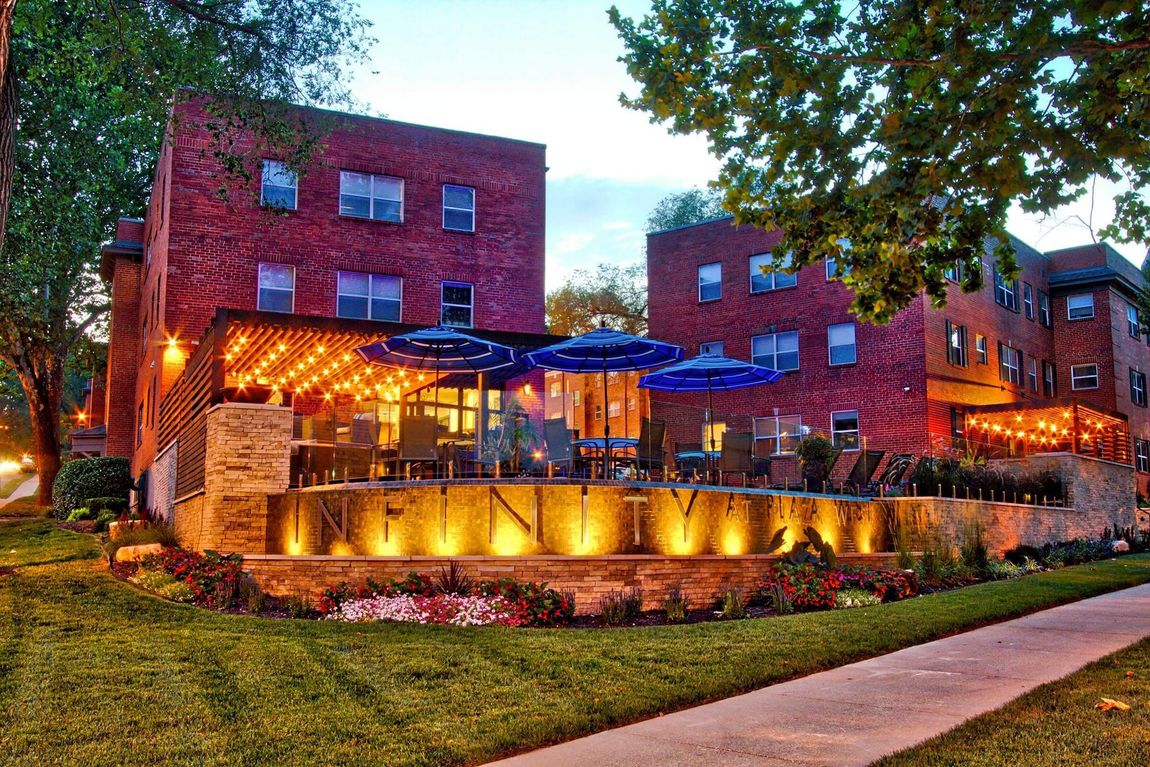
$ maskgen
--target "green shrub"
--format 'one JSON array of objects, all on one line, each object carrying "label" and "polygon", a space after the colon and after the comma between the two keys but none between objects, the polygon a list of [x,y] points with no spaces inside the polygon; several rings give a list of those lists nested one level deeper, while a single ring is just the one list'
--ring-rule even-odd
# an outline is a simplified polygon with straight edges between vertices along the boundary
[{"label": "green shrub", "polygon": [[[104,547],[109,562],[113,562],[118,549],[130,546],[159,543],[167,547],[175,547],[179,545],[175,532],[170,526],[159,524],[154,524],[143,527],[136,527],[126,530],[114,539],[107,540]],[[112,512],[103,512],[104,515]]]},{"label": "green shrub", "polygon": [[1006,551],[1004,555],[1004,559],[1015,565],[1023,565],[1027,559],[1037,562],[1043,558],[1043,551],[1038,547],[1027,545],[1020,545]]},{"label": "green shrub", "polygon": [[831,441],[823,435],[813,434],[801,439],[796,448],[796,455],[801,463],[803,478],[808,481],[810,490],[816,492],[821,489],[822,483],[828,478],[830,463],[834,453],[834,447]]},{"label": "green shrub", "polygon": [[62,466],[53,484],[53,514],[60,519],[65,519],[72,511],[85,505],[88,499],[113,497],[126,500],[132,485],[128,459],[120,457],[100,457],[68,461]]},{"label": "green shrub", "polygon": [[97,517],[97,512],[87,507],[82,507],[72,511],[67,518],[67,522],[72,522],[92,520]]},{"label": "green shrub", "polygon": [[670,590],[668,597],[663,604],[663,608],[668,622],[681,622],[685,620],[688,609],[688,601],[683,595],[681,586],[677,585]]},{"label": "green shrub", "polygon": [[257,582],[248,575],[240,584],[240,598],[245,604],[249,613],[258,614],[264,611],[266,600],[265,593]]},{"label": "green shrub", "polygon": [[102,497],[90,498],[86,500],[85,506],[94,512],[98,513],[105,510],[114,512],[118,515],[126,512],[128,508],[128,498],[110,497]]},{"label": "green shrub", "polygon": [[960,553],[961,560],[964,565],[977,573],[985,572],[989,560],[987,547],[983,535],[983,528],[980,523],[976,522],[965,527],[963,531],[963,538]]},{"label": "green shrub", "polygon": [[740,593],[734,589],[729,589],[724,592],[720,611],[723,618],[732,619],[740,619],[746,617],[747,613]]},{"label": "green shrub", "polygon": [[604,624],[610,626],[618,626],[636,620],[641,615],[643,599],[641,589],[635,588],[626,592],[620,591],[613,591],[600,598],[599,611]]},{"label": "green shrub", "polygon": [[116,521],[118,517],[116,513],[106,510],[98,514],[95,519],[95,523],[93,527],[93,531],[98,533],[106,531],[110,523]]}]

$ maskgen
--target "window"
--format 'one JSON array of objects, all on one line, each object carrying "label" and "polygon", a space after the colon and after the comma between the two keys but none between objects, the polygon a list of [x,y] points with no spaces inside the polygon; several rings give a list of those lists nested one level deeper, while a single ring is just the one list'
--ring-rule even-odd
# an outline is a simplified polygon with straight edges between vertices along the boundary
[{"label": "window", "polygon": [[1142,439],[1135,438],[1134,442],[1136,462],[1136,471],[1143,473],[1150,472],[1150,441]]},{"label": "window", "polygon": [[982,335],[976,334],[976,353],[978,363],[984,365],[988,364],[988,354],[986,338]]},{"label": "window", "polygon": [[1077,320],[1090,319],[1094,317],[1094,299],[1093,294],[1076,294],[1067,297],[1067,311],[1069,320]]},{"label": "window", "polygon": [[468,328],[472,327],[473,317],[473,285],[465,283],[445,282],[442,284],[441,301],[441,321],[443,325]]},{"label": "window", "polygon": [[713,341],[700,344],[700,354],[712,354],[718,356],[723,356],[724,352],[724,343],[721,341]]},{"label": "window", "polygon": [[144,424],[143,425],[144,411],[144,404],[142,401],[138,404],[137,413],[136,445],[138,446],[142,444],[142,440]]},{"label": "window", "polygon": [[1071,386],[1072,390],[1080,390],[1097,389],[1099,385],[1098,364],[1091,363],[1071,366]]},{"label": "window", "polygon": [[1031,391],[1037,393],[1038,391],[1038,381],[1037,360],[1033,357],[1028,360],[1028,385]]},{"label": "window", "polygon": [[357,318],[396,322],[401,320],[402,286],[402,278],[396,276],[340,271],[337,276],[337,316],[347,318]]},{"label": "window", "polygon": [[994,271],[995,301],[1009,310],[1017,312],[1019,310],[1018,301],[1019,283],[1017,279],[1007,281],[996,268]]},{"label": "window", "polygon": [[704,422],[702,426],[702,439],[704,450],[709,450],[713,449],[719,452],[722,448],[722,439],[726,429],[726,422],[715,422],[711,431],[711,435],[708,436],[707,424]]},{"label": "window", "polygon": [[955,283],[961,283],[965,275],[965,268],[961,263],[957,263],[944,270],[944,277],[948,280]]},{"label": "window", "polygon": [[752,363],[780,371],[799,370],[798,331],[784,332],[752,337],[752,348]]},{"label": "window", "polygon": [[[797,285],[797,275],[787,273],[783,271],[773,271],[774,265],[774,259],[771,253],[752,255],[749,259],[750,287],[750,293],[759,293],[793,286]],[[782,258],[781,264],[787,266],[791,265],[791,258],[788,254]]]},{"label": "window", "polygon": [[[754,418],[754,431],[755,441],[766,444],[766,453],[772,455],[793,454],[803,434],[800,415],[792,416],[764,417]],[[756,454],[762,455],[762,451],[756,450]]]},{"label": "window", "polygon": [[1056,393],[1055,374],[1055,365],[1044,360],[1042,364],[1043,372],[1043,394],[1047,397],[1054,397]]},{"label": "window", "polygon": [[[840,267],[838,259],[832,258],[827,258],[825,263],[826,269],[826,280],[829,281],[840,278],[849,274],[851,270],[850,264],[844,263],[841,266],[841,274],[838,271]],[[850,249],[851,245],[849,240],[842,238],[837,241],[844,253]]]},{"label": "window", "polygon": [[946,328],[948,343],[948,350],[947,359],[950,364],[962,367],[967,367],[967,331],[965,326],[955,325],[948,320],[946,324]]},{"label": "window", "polygon": [[394,177],[346,171],[340,171],[340,215],[358,217],[398,223],[402,222],[403,212],[403,197],[404,183],[402,179]]},{"label": "window", "polygon": [[1026,319],[1035,320],[1034,306],[1033,287],[1028,283],[1023,283],[1023,300]]},{"label": "window", "polygon": [[456,231],[471,232],[475,231],[475,188],[446,184],[443,187],[443,228]]},{"label": "window", "polygon": [[1037,291],[1038,305],[1038,318],[1041,325],[1048,328],[1052,327],[1052,317],[1050,309],[1050,300],[1048,294],[1040,290]]},{"label": "window", "polygon": [[698,300],[701,302],[717,300],[721,298],[721,263],[713,263],[698,266]]},{"label": "window", "polygon": [[860,432],[859,425],[858,410],[851,411],[840,411],[831,413],[832,444],[836,447],[847,451],[859,449],[859,436]]},{"label": "window", "polygon": [[617,418],[621,413],[621,407],[619,401],[610,401],[608,408],[608,414],[610,418]]},{"label": "window", "polygon": [[602,420],[602,406],[598,404],[594,406],[594,420]]},{"label": "window", "polygon": [[856,363],[857,359],[855,332],[855,325],[851,323],[828,325],[829,365],[843,365]]},{"label": "window", "polygon": [[1000,379],[1015,385],[1021,385],[1021,352],[999,341],[998,346],[998,350],[1000,366]]},{"label": "window", "polygon": [[556,381],[550,383],[549,390],[549,396],[552,398],[559,398],[562,394],[562,388],[560,382]]},{"label": "window", "polygon": [[580,406],[581,402],[581,390],[576,389],[576,390],[572,392],[572,398],[573,406],[576,407]]},{"label": "window", "polygon": [[297,209],[297,178],[295,173],[288,169],[283,162],[271,160],[264,160],[262,165],[261,188],[261,194],[260,199],[261,205],[290,210]]},{"label": "window", "polygon": [[627,410],[632,411],[636,410],[636,398],[632,397],[627,400]]},{"label": "window", "polygon": [[1130,383],[1130,395],[1132,403],[1137,406],[1143,407],[1147,407],[1147,381],[1145,373],[1132,368],[1129,373]]},{"label": "window", "polygon": [[1128,334],[1135,339],[1141,339],[1141,325],[1138,310],[1133,306],[1127,305],[1126,309],[1127,325]]},{"label": "window", "polygon": [[270,311],[290,313],[294,308],[294,267],[288,265],[265,263],[260,263],[258,275],[258,299],[257,308],[262,311]]}]

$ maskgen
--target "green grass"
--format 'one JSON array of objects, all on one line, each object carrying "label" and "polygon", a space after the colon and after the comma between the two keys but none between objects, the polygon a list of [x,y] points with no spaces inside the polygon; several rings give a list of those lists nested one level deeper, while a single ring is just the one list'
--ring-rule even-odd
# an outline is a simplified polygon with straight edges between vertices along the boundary
[{"label": "green grass", "polygon": [[34,493],[33,495],[14,500],[0,507],[0,517],[47,517],[50,513],[50,507],[43,507],[38,505],[37,501],[37,497]]},{"label": "green grass", "polygon": [[[1031,767],[1131,767],[1150,763],[1150,639],[1096,662],[1061,680],[1036,689],[1000,709],[975,718],[948,733],[878,762],[874,767],[998,767],[1002,765],[1027,765]],[[1131,711],[1104,713],[1093,708],[1104,697],[1119,700],[1132,706]],[[1134,671],[1134,678],[1126,678],[1126,671]]]},{"label": "green grass", "polygon": [[966,628],[1150,580],[1150,557],[1131,557],[862,610],[819,613],[772,619],[624,630],[461,629],[396,625],[349,625],[225,615],[160,601],[111,578],[100,566],[95,538],[59,530],[47,521],[0,522],[0,566],[16,567],[15,575],[0,576],[0,752],[8,764],[178,765],[339,764],[435,765],[474,764],[514,751],[565,739],[940,637]]}]

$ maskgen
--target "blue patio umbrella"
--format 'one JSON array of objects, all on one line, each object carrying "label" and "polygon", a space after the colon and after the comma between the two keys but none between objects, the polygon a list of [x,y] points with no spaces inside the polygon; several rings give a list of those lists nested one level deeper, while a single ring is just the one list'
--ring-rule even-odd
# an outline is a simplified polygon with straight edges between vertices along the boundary
[{"label": "blue patio umbrella", "polygon": [[[480,373],[523,366],[520,353],[515,349],[490,341],[472,336],[449,327],[437,326],[404,333],[360,347],[355,350],[367,363],[402,369],[431,370],[435,374],[434,420],[438,434],[438,409],[439,377],[442,372]],[[477,428],[477,438],[481,434]]]},{"label": "blue patio umbrella", "polygon": [[775,382],[783,375],[778,371],[762,366],[713,354],[703,354],[641,377],[638,386],[642,388],[672,392],[691,392],[706,391],[708,396],[707,418],[710,443],[710,452],[714,452],[713,411],[713,391],[724,391],[741,389]]},{"label": "blue patio umbrella", "polygon": [[585,334],[524,354],[525,361],[530,365],[552,370],[575,373],[599,373],[603,374],[604,412],[605,477],[610,474],[610,426],[607,411],[607,373],[647,369],[684,359],[684,349],[679,346],[602,327]]}]

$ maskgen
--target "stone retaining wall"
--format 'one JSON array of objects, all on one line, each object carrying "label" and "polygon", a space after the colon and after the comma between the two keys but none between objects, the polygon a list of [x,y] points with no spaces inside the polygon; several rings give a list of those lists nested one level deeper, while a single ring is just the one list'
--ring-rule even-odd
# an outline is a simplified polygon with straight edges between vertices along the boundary
[{"label": "stone retaining wall", "polygon": [[[244,558],[244,569],[252,573],[268,593],[279,596],[305,595],[314,600],[320,596],[325,587],[343,582],[362,585],[369,577],[380,581],[401,578],[411,571],[434,575],[457,561],[474,580],[492,580],[509,577],[522,581],[545,582],[555,589],[575,592],[577,614],[597,613],[599,598],[614,590],[642,588],[645,609],[658,609],[673,587],[680,586],[694,608],[712,605],[728,589],[738,589],[746,598],[757,589],[760,579],[778,557],[765,555],[672,557],[652,555],[577,557],[361,557],[251,555]],[[840,563],[864,564],[874,567],[892,567],[894,554],[858,554],[840,557]]]}]

